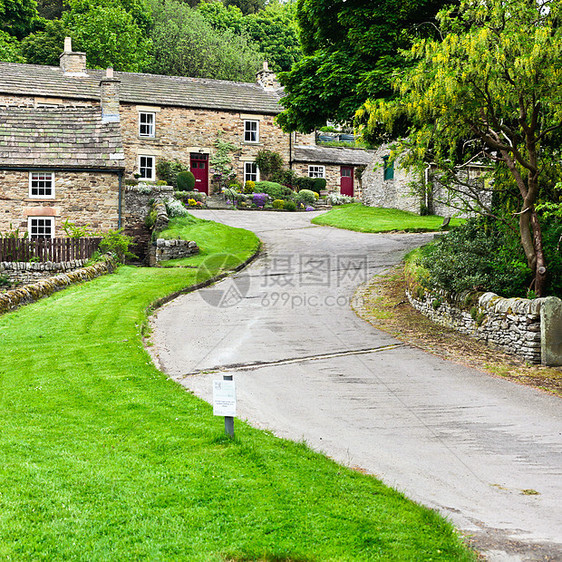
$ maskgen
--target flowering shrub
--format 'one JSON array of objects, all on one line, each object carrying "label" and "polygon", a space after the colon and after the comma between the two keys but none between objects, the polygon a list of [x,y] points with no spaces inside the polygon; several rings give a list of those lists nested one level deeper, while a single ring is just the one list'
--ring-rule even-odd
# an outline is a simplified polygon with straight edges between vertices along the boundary
[{"label": "flowering shrub", "polygon": [[283,209],[285,201],[281,199],[275,199],[272,204],[273,208],[276,209]]},{"label": "flowering shrub", "polygon": [[255,181],[249,180],[245,182],[244,188],[244,192],[247,193],[253,193],[255,189],[256,185]]},{"label": "flowering shrub", "polygon": [[253,204],[254,204],[258,207],[263,208],[265,205],[269,200],[269,196],[265,193],[254,193],[252,199]]},{"label": "flowering shrub", "polygon": [[188,212],[184,205],[179,201],[175,199],[168,199],[165,203],[167,212],[169,217],[172,218],[185,216],[189,216]]},{"label": "flowering shrub", "polygon": [[298,199],[303,203],[307,205],[312,205],[316,200],[315,194],[312,190],[303,189],[299,191],[298,195]]},{"label": "flowering shrub", "polygon": [[334,194],[329,194],[326,198],[326,200],[329,204],[334,205],[339,205],[351,203],[355,202],[355,198],[344,195]]},{"label": "flowering shrub", "polygon": [[305,211],[313,211],[315,210],[314,207],[310,206],[306,206]]}]

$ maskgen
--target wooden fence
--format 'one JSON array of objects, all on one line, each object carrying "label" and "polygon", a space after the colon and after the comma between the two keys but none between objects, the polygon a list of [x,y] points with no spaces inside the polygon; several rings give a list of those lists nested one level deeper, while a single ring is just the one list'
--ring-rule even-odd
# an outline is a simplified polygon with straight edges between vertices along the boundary
[{"label": "wooden fence", "polygon": [[34,261],[45,262],[49,261],[54,262],[64,262],[82,259],[90,259],[99,246],[101,238],[81,238],[77,239],[67,238],[39,238],[33,239],[11,238],[0,238],[0,262],[23,262]]}]

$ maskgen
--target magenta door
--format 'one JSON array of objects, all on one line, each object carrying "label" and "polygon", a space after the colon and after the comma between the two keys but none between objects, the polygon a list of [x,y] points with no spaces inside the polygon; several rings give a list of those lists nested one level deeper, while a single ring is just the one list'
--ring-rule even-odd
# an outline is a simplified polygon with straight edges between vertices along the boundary
[{"label": "magenta door", "polygon": [[353,179],[353,167],[342,166],[340,173],[340,190],[341,194],[353,197],[354,192]]},{"label": "magenta door", "polygon": [[201,192],[208,194],[209,189],[208,170],[208,154],[192,153],[190,156],[190,168],[195,178],[195,189]]}]

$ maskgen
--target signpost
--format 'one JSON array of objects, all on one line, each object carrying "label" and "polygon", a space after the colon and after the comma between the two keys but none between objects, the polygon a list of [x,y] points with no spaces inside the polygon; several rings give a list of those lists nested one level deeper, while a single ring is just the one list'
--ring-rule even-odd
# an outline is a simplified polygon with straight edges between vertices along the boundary
[{"label": "signpost", "polygon": [[223,380],[217,380],[213,381],[213,415],[218,416],[224,416],[225,420],[225,433],[231,437],[234,437],[234,418],[236,415],[236,399],[235,384],[232,375],[223,375]]}]

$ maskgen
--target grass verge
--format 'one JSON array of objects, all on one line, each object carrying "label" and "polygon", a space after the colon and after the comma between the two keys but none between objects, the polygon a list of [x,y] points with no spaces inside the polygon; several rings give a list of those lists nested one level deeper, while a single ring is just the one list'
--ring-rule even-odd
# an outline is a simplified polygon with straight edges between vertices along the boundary
[{"label": "grass verge", "polygon": [[406,282],[403,264],[382,275],[377,276],[359,289],[357,302],[361,302],[363,306],[356,308],[357,314],[377,328],[387,332],[401,340],[445,359],[480,369],[496,376],[500,376],[521,384],[538,388],[562,397],[562,369],[529,364],[515,357],[492,348],[452,329],[438,325],[411,307],[405,296]]},{"label": "grass verge", "polygon": [[[409,232],[416,232],[439,231],[444,218],[436,216],[420,216],[409,212],[392,209],[369,207],[359,203],[354,203],[335,207],[331,210],[313,219],[312,223],[319,225],[335,227],[348,230],[373,233],[398,231]],[[463,219],[451,219],[450,225],[455,226],[461,223]]]},{"label": "grass verge", "polygon": [[[0,559],[25,560],[266,560],[270,561],[421,560],[472,560],[472,554],[463,546],[451,526],[433,512],[419,506],[370,477],[342,467],[302,445],[279,439],[237,421],[237,440],[225,439],[222,419],[213,417],[211,406],[193,396],[154,368],[142,344],[141,333],[147,307],[154,301],[193,283],[198,271],[191,268],[120,268],[117,273],[59,292],[53,296],[0,317]],[[257,237],[232,231],[229,236],[241,258],[250,256],[257,248]],[[221,244],[197,239],[198,221],[181,228],[183,235],[200,243],[209,256],[223,251]]]}]

